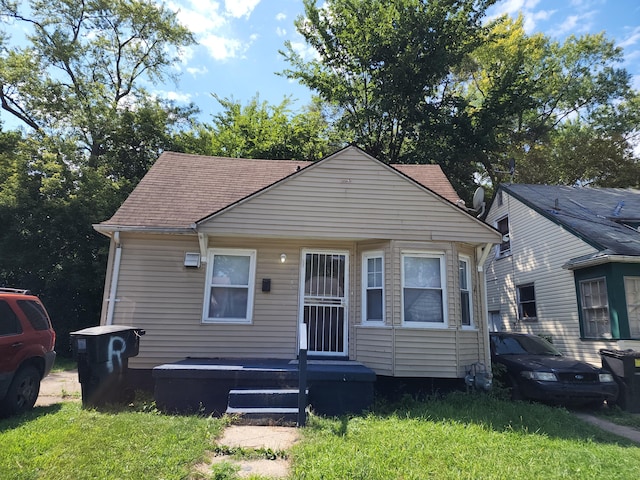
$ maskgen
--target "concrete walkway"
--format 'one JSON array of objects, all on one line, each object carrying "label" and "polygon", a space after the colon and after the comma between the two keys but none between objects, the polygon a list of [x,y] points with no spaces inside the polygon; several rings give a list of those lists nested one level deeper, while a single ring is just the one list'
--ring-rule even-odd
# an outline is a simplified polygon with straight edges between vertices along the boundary
[{"label": "concrete walkway", "polygon": [[[231,449],[240,447],[244,450],[270,450],[275,453],[287,452],[299,439],[299,430],[294,427],[266,426],[229,426],[224,431],[222,436],[217,440],[217,444]],[[289,476],[290,461],[279,456],[275,459],[235,459],[231,456],[219,455],[212,458],[210,463],[201,465],[197,468],[207,474],[212,466],[222,462],[227,462],[239,468],[238,474],[241,478],[256,475],[272,478],[285,478]]]},{"label": "concrete walkway", "polygon": [[573,412],[576,416],[584,421],[616,435],[623,437],[640,444],[640,431],[631,427],[621,426],[598,417],[582,412]]}]

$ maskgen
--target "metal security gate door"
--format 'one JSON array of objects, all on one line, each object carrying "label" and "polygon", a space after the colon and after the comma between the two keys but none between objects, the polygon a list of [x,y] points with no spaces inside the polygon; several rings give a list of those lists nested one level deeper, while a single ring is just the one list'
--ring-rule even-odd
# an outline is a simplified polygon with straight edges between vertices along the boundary
[{"label": "metal security gate door", "polygon": [[301,290],[302,303],[301,322],[307,325],[308,352],[313,355],[336,356],[346,356],[348,352],[347,332],[348,256],[347,252],[312,252],[304,251],[303,256],[303,270]]}]

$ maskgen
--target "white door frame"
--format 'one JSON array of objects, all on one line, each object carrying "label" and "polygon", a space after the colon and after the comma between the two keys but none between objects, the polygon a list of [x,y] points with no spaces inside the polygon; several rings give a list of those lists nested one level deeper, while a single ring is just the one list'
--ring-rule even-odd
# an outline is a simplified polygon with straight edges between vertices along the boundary
[{"label": "white door frame", "polygon": [[[320,309],[329,314],[328,325],[324,322],[326,317],[322,314],[322,326],[316,324],[316,330],[321,327],[324,333],[321,339],[310,325],[307,329],[308,349],[309,355],[318,356],[348,356],[349,350],[348,346],[349,276],[349,250],[319,249],[304,248],[301,253],[300,269],[299,304],[299,319],[298,336],[301,332],[300,325],[305,323],[305,313],[315,310],[317,320]],[[342,285],[338,276],[338,283],[334,283],[335,275],[330,279],[325,275],[316,278],[323,280],[322,285],[318,284],[309,287],[312,294],[307,294],[306,267],[308,255],[333,256],[344,256],[344,270],[337,274],[343,276]],[[333,331],[335,326],[341,326],[341,332]]]}]

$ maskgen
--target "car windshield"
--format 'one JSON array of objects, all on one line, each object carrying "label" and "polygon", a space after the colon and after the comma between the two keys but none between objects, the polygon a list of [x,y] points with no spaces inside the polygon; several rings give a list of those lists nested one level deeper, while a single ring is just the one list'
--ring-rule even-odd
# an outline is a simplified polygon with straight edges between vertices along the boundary
[{"label": "car windshield", "polygon": [[526,336],[496,336],[492,337],[492,341],[496,355],[537,355],[560,356],[561,354],[548,341],[536,336]]}]

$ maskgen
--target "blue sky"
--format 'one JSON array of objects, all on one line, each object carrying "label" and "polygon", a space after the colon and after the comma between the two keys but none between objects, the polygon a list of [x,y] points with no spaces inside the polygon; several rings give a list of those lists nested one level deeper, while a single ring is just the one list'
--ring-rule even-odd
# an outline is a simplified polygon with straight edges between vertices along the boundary
[{"label": "blue sky", "polygon": [[[278,52],[287,39],[303,53],[306,47],[294,27],[294,19],[303,12],[302,2],[298,0],[172,0],[164,5],[177,11],[179,20],[196,34],[199,45],[185,52],[183,64],[175,66],[182,72],[178,86],[166,85],[157,93],[181,101],[192,101],[202,109],[201,120],[208,121],[220,108],[212,97],[212,93],[246,103],[256,94],[270,103],[280,103],[286,94],[297,100],[293,107],[298,108],[308,103],[310,96],[308,89],[275,74],[288,67]],[[632,74],[634,87],[640,90],[640,0],[501,0],[489,11],[492,16],[506,12],[515,17],[520,11],[524,16],[527,33],[541,32],[561,41],[569,35],[603,32],[626,52],[624,67]]]}]

